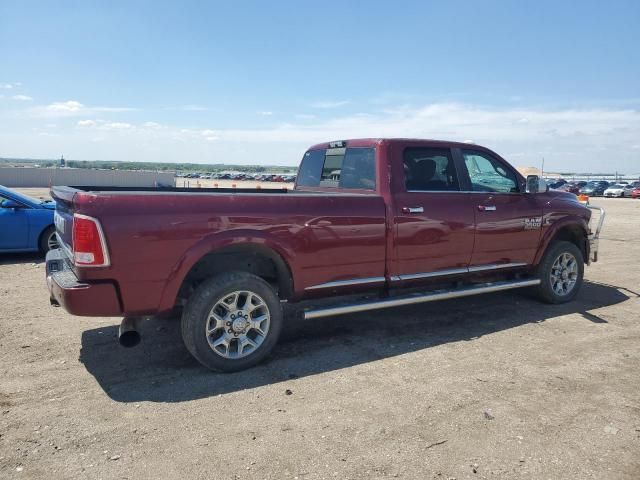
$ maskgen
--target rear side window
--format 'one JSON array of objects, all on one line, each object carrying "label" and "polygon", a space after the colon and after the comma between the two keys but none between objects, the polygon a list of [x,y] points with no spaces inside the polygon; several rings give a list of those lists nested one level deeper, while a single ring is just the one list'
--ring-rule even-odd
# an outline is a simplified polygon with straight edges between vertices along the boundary
[{"label": "rear side window", "polygon": [[459,184],[456,169],[449,149],[433,148],[407,148],[404,152],[404,162],[405,184],[407,191],[459,191]]},{"label": "rear side window", "polygon": [[297,184],[301,186],[343,188],[350,189],[366,189],[371,190],[375,189],[375,148],[333,148],[332,149],[312,150],[305,153],[299,170]]}]

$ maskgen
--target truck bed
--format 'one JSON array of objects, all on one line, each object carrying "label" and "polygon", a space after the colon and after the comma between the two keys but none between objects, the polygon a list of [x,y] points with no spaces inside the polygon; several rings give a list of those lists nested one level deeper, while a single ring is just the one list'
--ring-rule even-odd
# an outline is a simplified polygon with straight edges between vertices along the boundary
[{"label": "truck bed", "polygon": [[[78,187],[54,187],[51,194],[57,203],[58,233],[64,249],[71,250],[73,215],[79,214],[98,219],[104,232],[111,262],[109,267],[93,269],[75,268],[79,281],[116,282],[125,312],[140,314],[171,308],[178,286],[173,285],[195,262],[208,252],[242,243],[273,250],[289,265],[296,295],[303,296],[310,287],[351,278],[355,275],[365,277],[383,277],[386,257],[386,210],[383,198],[376,193],[316,192],[275,189],[212,189],[103,187],[82,186]],[[168,298],[169,307],[163,303]]]}]

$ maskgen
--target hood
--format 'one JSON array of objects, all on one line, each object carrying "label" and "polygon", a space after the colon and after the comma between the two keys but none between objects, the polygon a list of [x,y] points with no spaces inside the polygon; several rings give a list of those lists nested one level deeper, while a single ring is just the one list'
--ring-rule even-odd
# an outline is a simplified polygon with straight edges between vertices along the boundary
[{"label": "hood", "polygon": [[577,197],[576,194],[570,192],[559,190],[549,190],[548,194],[549,193],[552,194],[552,200],[556,199],[577,201]]},{"label": "hood", "polygon": [[40,203],[40,205],[41,207],[46,209],[55,210],[56,206],[56,204],[54,201],[50,201],[48,202],[44,202]]}]

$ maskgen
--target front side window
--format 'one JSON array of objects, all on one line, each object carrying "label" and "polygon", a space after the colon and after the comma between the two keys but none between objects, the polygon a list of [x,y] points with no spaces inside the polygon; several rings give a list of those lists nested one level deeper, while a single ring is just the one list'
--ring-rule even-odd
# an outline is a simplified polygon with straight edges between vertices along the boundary
[{"label": "front side window", "polygon": [[0,206],[2,206],[6,203],[4,202],[10,202],[15,203],[21,206],[22,207],[27,207],[27,205],[25,205],[21,202],[17,200],[15,200],[11,198],[0,195]]},{"label": "front side window", "polygon": [[455,191],[459,190],[459,186],[458,179],[454,163],[449,149],[435,148],[406,148],[403,157],[404,162],[405,184],[407,191]]},{"label": "front side window", "polygon": [[331,149],[313,150],[306,152],[299,170],[297,184],[301,186],[342,188],[349,189],[364,189],[371,190],[375,189],[375,149],[371,148],[329,148]]},{"label": "front side window", "polygon": [[504,193],[514,193],[519,191],[517,179],[514,173],[506,168],[497,160],[482,152],[472,151],[462,151],[464,162],[470,178],[472,191]]}]

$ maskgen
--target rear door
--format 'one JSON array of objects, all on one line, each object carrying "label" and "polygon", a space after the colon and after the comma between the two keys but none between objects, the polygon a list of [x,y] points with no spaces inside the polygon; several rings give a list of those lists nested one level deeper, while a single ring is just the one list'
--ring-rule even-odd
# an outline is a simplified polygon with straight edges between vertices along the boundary
[{"label": "rear door", "polygon": [[511,166],[499,158],[484,150],[464,149],[459,151],[465,186],[469,191],[469,197],[474,210],[476,227],[475,242],[469,270],[483,270],[495,267],[522,266],[532,263],[539,245],[543,216],[543,209],[538,196],[524,193],[524,182]]},{"label": "rear door", "polygon": [[466,273],[472,254],[474,235],[474,211],[466,195],[462,192],[451,149],[447,148],[395,144],[392,153],[394,186],[393,205],[395,240],[394,257],[389,264],[391,280],[397,282],[417,282],[454,274]]}]

